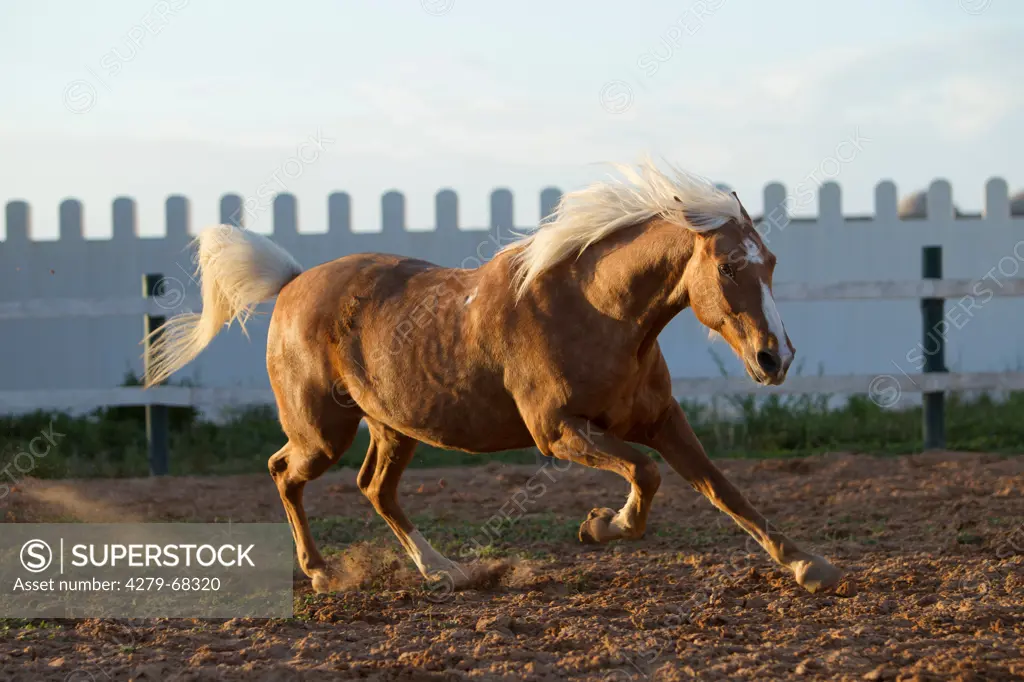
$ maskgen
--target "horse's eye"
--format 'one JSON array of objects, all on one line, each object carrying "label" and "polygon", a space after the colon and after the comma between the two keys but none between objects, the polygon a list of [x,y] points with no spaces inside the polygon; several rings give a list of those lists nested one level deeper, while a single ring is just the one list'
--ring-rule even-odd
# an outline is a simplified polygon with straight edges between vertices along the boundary
[{"label": "horse's eye", "polygon": [[735,279],[735,272],[731,264],[726,263],[719,265],[719,272],[730,279]]}]

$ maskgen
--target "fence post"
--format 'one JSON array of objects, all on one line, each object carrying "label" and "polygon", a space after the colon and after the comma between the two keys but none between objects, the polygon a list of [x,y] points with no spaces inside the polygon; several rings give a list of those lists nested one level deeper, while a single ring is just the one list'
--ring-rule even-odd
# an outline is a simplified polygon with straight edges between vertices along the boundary
[{"label": "fence post", "polygon": [[[948,371],[945,365],[945,329],[940,329],[944,314],[944,300],[940,298],[926,298],[921,300],[922,320],[922,347],[924,351],[924,373],[939,373]],[[923,438],[925,450],[945,449],[945,426],[944,421],[945,393],[941,392],[923,392]],[[922,253],[922,278],[927,279],[942,279],[942,246],[924,246]]]},{"label": "fence post", "polygon": [[[169,430],[169,414],[167,405],[145,405],[145,420],[150,472],[150,476],[163,476],[168,474]],[[144,316],[144,336],[147,340],[144,346],[144,377],[148,376],[151,359],[151,346],[149,335],[165,323],[165,318],[161,316],[151,316],[147,312]],[[149,299],[159,295],[163,278],[163,274],[145,274],[142,279],[143,297]]]}]

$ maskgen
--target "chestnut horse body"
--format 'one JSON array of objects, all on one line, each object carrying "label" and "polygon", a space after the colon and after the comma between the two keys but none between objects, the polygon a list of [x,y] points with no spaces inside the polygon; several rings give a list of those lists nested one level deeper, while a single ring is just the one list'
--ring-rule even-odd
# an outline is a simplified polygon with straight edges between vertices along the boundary
[{"label": "chestnut horse body", "polygon": [[300,564],[319,592],[331,589],[334,579],[311,537],[301,498],[304,485],[327,470],[351,446],[361,420],[369,425],[371,442],[357,482],[427,579],[443,577],[457,587],[473,582],[475,572],[444,557],[416,530],[397,503],[397,484],[418,442],[476,453],[536,445],[544,454],[619,473],[632,488],[622,509],[594,508],[580,527],[580,539],[588,543],[641,537],[662,476],[656,463],[628,443],[647,445],[746,531],[812,592],[834,585],[841,574],[824,559],[801,550],[760,515],[709,460],[671,392],[671,378],[656,338],[665,325],[687,306],[736,350],[755,382],[782,382],[794,353],[770,294],[773,257],[736,197],[679,172],[673,179],[646,165],[626,183],[597,185],[564,198],[553,221],[475,270],[446,269],[414,259],[378,254],[350,255],[302,272],[290,257],[263,237],[224,227],[205,242],[200,234],[199,265],[203,278],[204,315],[170,323],[166,342],[159,339],[150,384],[192,359],[223,323],[245,318],[255,303],[278,293],[268,337],[267,366],[288,443],[268,462],[294,534]]}]

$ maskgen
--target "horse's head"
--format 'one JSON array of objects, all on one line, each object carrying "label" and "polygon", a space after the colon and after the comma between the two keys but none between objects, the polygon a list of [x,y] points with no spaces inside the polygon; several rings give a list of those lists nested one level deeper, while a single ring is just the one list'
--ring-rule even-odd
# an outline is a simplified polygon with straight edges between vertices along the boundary
[{"label": "horse's head", "polygon": [[783,382],[795,353],[775,304],[772,292],[772,278],[776,260],[756,231],[748,214],[741,206],[742,219],[730,220],[717,229],[697,234],[693,254],[686,267],[684,281],[692,309],[700,322],[725,339],[744,363],[749,374],[756,382],[764,384],[779,384]]}]

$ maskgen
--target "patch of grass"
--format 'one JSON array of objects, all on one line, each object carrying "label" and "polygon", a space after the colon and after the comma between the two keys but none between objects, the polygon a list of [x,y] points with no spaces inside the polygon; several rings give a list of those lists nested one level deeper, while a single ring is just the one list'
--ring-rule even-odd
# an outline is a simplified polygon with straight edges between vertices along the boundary
[{"label": "patch of grass", "polygon": [[495,545],[489,544],[479,548],[477,552],[477,556],[482,559],[499,558],[506,555],[506,551]]},{"label": "patch of grass", "polygon": [[[732,420],[718,419],[710,406],[694,403],[684,403],[684,407],[697,435],[713,457],[787,457],[842,450],[874,454],[895,454],[919,451],[922,446],[922,409],[918,407],[896,410],[883,409],[863,395],[852,396],[843,407],[830,407],[830,395],[800,395],[796,396],[772,396],[757,401],[753,396],[731,397],[728,402],[739,417]],[[997,402],[987,395],[969,400],[955,393],[947,395],[946,408],[947,448],[955,450],[1018,453],[1024,450],[1024,393],[1016,392]]]},{"label": "patch of grass", "polygon": [[[578,519],[563,519],[549,513],[531,513],[511,520],[500,516],[501,522],[494,519],[483,519],[477,523],[431,515],[415,515],[411,520],[436,549],[456,560],[469,560],[481,558],[499,558],[512,554],[523,556],[520,548],[528,544],[535,555],[545,554],[537,545],[571,543],[577,542]],[[316,542],[327,554],[357,542],[396,542],[390,529],[382,519],[375,515],[364,519],[337,517],[316,518],[310,520],[311,531]]]},{"label": "patch of grass", "polygon": [[592,576],[588,571],[580,570],[576,570],[565,577],[563,583],[571,594],[582,594],[590,592],[593,584]]},{"label": "patch of grass", "polygon": [[[787,457],[840,450],[877,454],[911,453],[921,448],[921,407],[898,410],[881,409],[865,396],[854,396],[841,407],[831,407],[827,394],[756,398],[752,396],[725,397],[733,416],[726,418],[709,405],[692,402],[682,404],[695,431],[712,457]],[[148,475],[143,408],[121,407],[98,410],[88,415],[73,417],[56,411],[0,417],[0,466],[38,478],[134,477]],[[204,422],[192,408],[170,409],[172,475],[206,475],[266,472],[266,462],[286,441],[272,406],[232,410],[221,423]],[[1024,451],[1024,391],[997,401],[986,395],[970,400],[951,393],[946,402],[947,444],[950,449],[1011,453]],[[411,467],[470,466],[494,461],[529,465],[537,460],[533,449],[479,455],[419,445]],[[359,468],[368,446],[369,432],[361,429],[350,449],[343,455],[340,465]],[[54,441],[43,455],[27,455],[32,440],[49,433]],[[37,439],[35,447],[37,453],[47,446]],[[136,377],[127,376],[125,385],[137,383]]]},{"label": "patch of grass", "polygon": [[390,534],[390,530],[384,521],[377,515],[363,519],[348,517],[322,517],[310,519],[310,526],[311,532],[317,544],[340,546],[347,546],[356,542],[373,540],[384,537]]},{"label": "patch of grass", "polygon": [[63,627],[61,623],[49,620],[13,618],[0,618],[0,635],[4,638],[10,637],[12,632],[17,632],[21,634],[25,634],[29,632],[59,629]]},{"label": "patch of grass", "polygon": [[957,535],[956,539],[958,544],[969,545],[978,545],[983,543],[984,539],[980,536],[967,531],[960,531]]},{"label": "patch of grass", "polygon": [[669,540],[694,549],[705,549],[719,546],[733,538],[740,537],[741,530],[730,521],[726,524],[712,526],[705,528],[698,528],[671,523],[661,523],[654,521],[649,523],[647,533],[663,539]]}]

